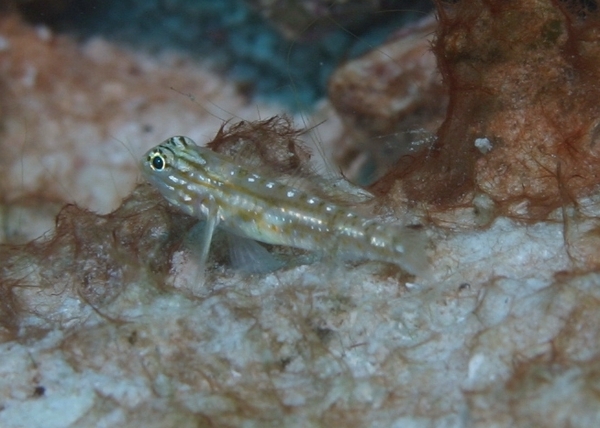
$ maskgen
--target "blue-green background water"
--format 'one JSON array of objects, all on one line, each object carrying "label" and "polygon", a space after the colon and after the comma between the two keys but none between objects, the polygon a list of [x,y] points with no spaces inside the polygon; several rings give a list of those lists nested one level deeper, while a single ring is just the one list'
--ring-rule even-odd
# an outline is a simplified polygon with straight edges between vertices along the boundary
[{"label": "blue-green background water", "polygon": [[48,25],[57,31],[71,33],[83,38],[99,35],[108,39],[136,48],[154,51],[169,49],[184,51],[199,59],[208,60],[218,71],[226,73],[238,83],[240,89],[254,99],[278,103],[293,110],[308,110],[315,102],[325,95],[328,78],[338,64],[379,44],[402,25],[420,18],[431,5],[429,1],[388,1],[387,9],[365,16],[357,16],[355,20],[338,26],[334,23],[331,30],[308,41],[289,41],[258,13],[241,0],[69,0],[52,9],[45,7],[47,2],[27,2],[20,8],[28,19]]}]

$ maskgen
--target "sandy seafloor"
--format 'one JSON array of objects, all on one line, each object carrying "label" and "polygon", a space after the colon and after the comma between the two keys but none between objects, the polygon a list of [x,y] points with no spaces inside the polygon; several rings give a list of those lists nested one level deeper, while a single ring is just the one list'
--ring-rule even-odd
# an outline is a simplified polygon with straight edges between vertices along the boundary
[{"label": "sandy seafloor", "polygon": [[[193,286],[193,262],[184,251],[175,252],[169,282],[160,289],[138,277],[115,299],[96,311],[68,291],[59,298],[36,293],[35,284],[21,295],[37,309],[20,315],[17,335],[4,332],[0,346],[0,426],[7,428],[221,426],[507,427],[512,426],[592,427],[600,425],[600,276],[595,270],[598,258],[598,196],[581,201],[580,212],[556,211],[553,221],[525,224],[498,217],[487,227],[476,227],[468,211],[450,214],[447,228],[429,228],[431,267],[426,276],[412,278],[386,269],[377,263],[335,266],[316,262],[260,276],[246,276],[222,266],[215,267],[202,288]],[[186,134],[198,141],[209,141],[225,118],[252,120],[281,113],[281,107],[250,103],[236,92],[234,85],[196,63],[176,54],[151,55],[127,51],[99,38],[78,44],[43,27],[30,27],[11,18],[0,25],[0,64],[2,68],[2,232],[4,241],[25,242],[52,228],[57,209],[66,201],[102,213],[111,212],[139,181],[137,160],[145,150],[173,134]],[[324,145],[339,133],[340,126],[325,105],[313,123],[329,117],[318,129]],[[192,94],[209,112],[169,87]]]}]

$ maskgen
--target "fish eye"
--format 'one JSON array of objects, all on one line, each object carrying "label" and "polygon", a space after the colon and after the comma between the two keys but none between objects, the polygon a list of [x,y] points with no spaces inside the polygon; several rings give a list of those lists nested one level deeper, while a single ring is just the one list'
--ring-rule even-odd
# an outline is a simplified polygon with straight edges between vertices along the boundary
[{"label": "fish eye", "polygon": [[155,153],[150,156],[149,161],[152,168],[156,171],[160,171],[164,169],[165,165],[165,160],[162,154],[160,153]]}]

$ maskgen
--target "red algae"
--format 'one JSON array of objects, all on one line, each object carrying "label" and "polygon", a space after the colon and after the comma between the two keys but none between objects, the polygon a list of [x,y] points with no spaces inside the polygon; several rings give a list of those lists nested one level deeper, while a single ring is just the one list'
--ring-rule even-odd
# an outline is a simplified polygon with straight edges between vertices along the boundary
[{"label": "red algae", "polygon": [[[590,194],[600,182],[597,172],[600,162],[596,141],[600,106],[597,101],[600,97],[600,43],[598,31],[600,17],[597,12],[576,10],[568,3],[556,0],[514,1],[477,0],[446,2],[439,0],[437,4],[439,23],[433,49],[450,98],[445,120],[437,132],[437,140],[432,149],[417,159],[402,159],[396,168],[376,185],[377,193],[388,193],[398,179],[403,179],[402,189],[409,199],[423,201],[438,209],[468,202],[475,193],[486,193],[501,209],[497,212],[529,219],[542,219],[552,210],[565,203],[565,195],[572,199]],[[476,141],[485,141],[486,150],[477,147]]]},{"label": "red algae", "polygon": [[0,274],[0,324],[5,334],[16,334],[24,317],[30,315],[42,319],[47,328],[61,326],[85,315],[85,311],[80,309],[65,317],[62,308],[68,298],[99,309],[111,302],[130,284],[149,275],[157,286],[161,286],[170,269],[171,255],[180,246],[183,235],[197,221],[176,212],[168,206],[149,185],[140,185],[122,204],[115,212],[105,215],[98,215],[73,205],[66,205],[57,216],[55,231],[48,237],[43,237],[25,245],[0,245],[0,258],[3,262],[3,268]]},{"label": "red algae", "polygon": [[297,174],[302,171],[306,174],[313,174],[308,170],[311,155],[298,139],[302,131],[296,130],[293,126],[291,119],[285,116],[276,116],[262,121],[242,121],[230,126],[223,124],[212,141],[206,146],[216,152],[224,154],[233,158],[243,158],[245,164],[255,164],[257,167],[261,165],[278,174],[290,175]]}]

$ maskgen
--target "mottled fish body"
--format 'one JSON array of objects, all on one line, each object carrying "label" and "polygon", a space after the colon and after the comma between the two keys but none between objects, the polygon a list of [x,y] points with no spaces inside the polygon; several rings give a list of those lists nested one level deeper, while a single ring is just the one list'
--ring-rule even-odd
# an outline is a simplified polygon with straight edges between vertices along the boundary
[{"label": "mottled fish body", "polygon": [[201,257],[206,258],[214,228],[218,226],[233,234],[270,244],[285,245],[309,250],[335,254],[343,258],[377,260],[396,264],[413,274],[422,271],[426,263],[422,235],[416,231],[395,225],[383,224],[361,216],[348,209],[302,190],[280,182],[275,178],[256,173],[226,156],[196,145],[190,138],[175,135],[146,153],[143,159],[142,169],[149,182],[155,186],[170,203],[187,213],[207,221]]}]

